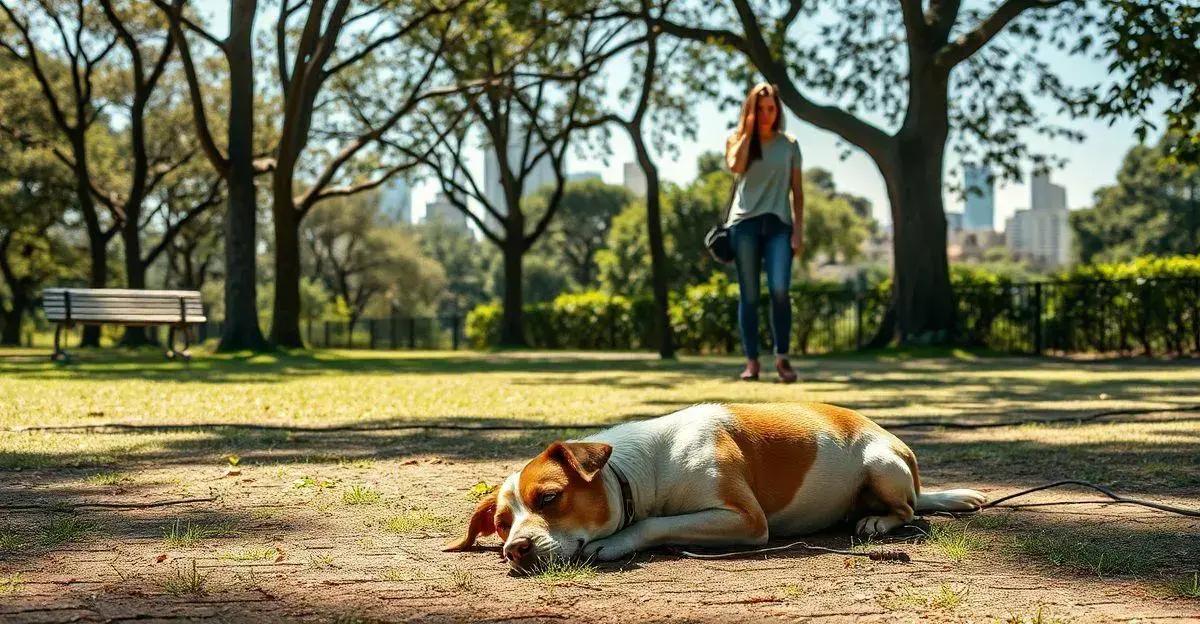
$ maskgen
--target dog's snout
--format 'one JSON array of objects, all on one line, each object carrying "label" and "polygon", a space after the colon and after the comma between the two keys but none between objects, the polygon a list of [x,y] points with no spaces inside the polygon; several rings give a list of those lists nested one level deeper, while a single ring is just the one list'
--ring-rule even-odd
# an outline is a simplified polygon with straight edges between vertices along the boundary
[{"label": "dog's snout", "polygon": [[534,548],[532,540],[527,537],[520,537],[514,539],[503,547],[504,558],[516,564],[520,564],[524,560],[529,559],[533,552]]}]

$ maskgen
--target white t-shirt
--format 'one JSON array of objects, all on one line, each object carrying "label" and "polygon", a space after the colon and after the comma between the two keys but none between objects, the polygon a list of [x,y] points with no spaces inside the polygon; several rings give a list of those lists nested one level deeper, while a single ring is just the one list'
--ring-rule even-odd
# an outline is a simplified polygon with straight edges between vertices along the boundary
[{"label": "white t-shirt", "polygon": [[790,204],[791,174],[794,169],[802,169],[802,156],[796,139],[788,134],[776,132],[773,137],[761,145],[762,158],[750,162],[746,172],[740,177],[726,225],[731,226],[740,221],[765,214],[775,214],[785,223],[793,223]]}]

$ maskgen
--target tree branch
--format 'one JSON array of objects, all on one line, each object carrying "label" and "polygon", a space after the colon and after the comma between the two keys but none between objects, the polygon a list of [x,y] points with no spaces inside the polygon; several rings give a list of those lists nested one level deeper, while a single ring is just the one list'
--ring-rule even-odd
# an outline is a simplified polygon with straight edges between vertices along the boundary
[{"label": "tree branch", "polygon": [[1007,0],[990,15],[981,21],[975,28],[959,37],[952,43],[942,48],[935,56],[935,64],[947,72],[959,63],[968,58],[984,46],[1003,30],[1007,25],[1027,10],[1051,8],[1069,0]]}]

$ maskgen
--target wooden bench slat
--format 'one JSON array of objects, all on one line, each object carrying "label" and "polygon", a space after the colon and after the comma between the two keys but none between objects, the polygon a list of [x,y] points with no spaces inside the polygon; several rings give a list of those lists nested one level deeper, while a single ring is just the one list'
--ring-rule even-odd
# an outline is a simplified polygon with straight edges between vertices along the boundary
[{"label": "wooden bench slat", "polygon": [[[144,298],[140,299],[130,298],[109,299],[85,297],[71,297],[71,305],[97,304],[104,305],[143,305],[147,304],[160,305],[174,305],[178,306],[181,300],[185,303],[198,305],[203,303],[199,298]],[[48,305],[65,305],[66,300],[62,298],[43,298],[43,302]]]},{"label": "wooden bench slat", "polygon": [[[132,305],[126,304],[118,305],[76,304],[72,303],[70,307],[71,311],[80,310],[118,311],[125,310],[150,310],[166,312],[178,312],[181,308],[179,304],[171,305]],[[42,307],[47,310],[66,310],[66,306],[59,304],[50,304]],[[187,304],[182,308],[190,311],[202,309],[202,305],[198,304]]]},{"label": "wooden bench slat", "polygon": [[199,291],[179,290],[154,290],[118,289],[61,288],[45,288],[42,295],[60,295],[64,292],[70,291],[73,297],[78,295],[121,296],[157,295],[172,296],[199,296]]},{"label": "wooden bench slat", "polygon": [[[135,314],[114,315],[86,313],[72,314],[69,321],[107,321],[112,323],[137,322],[156,322],[166,324],[181,323],[181,315]],[[206,321],[206,317],[199,315],[193,318],[190,314],[187,318],[187,323],[201,323]],[[48,315],[47,319],[53,321],[68,320],[64,315],[52,317]]]}]

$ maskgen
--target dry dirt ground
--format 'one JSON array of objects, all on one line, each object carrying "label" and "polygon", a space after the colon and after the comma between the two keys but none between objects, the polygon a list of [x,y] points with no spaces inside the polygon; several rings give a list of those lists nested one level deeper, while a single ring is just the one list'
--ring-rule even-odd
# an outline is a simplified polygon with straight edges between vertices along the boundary
[{"label": "dry dirt ground", "polygon": [[[280,358],[199,358],[190,365],[164,364],[147,354],[86,355],[69,367],[46,365],[40,352],[0,351],[0,622],[232,621],[730,621],[1001,622],[1200,621],[1200,521],[1135,507],[1086,504],[988,512],[971,519],[929,518],[906,535],[874,544],[857,544],[844,526],[806,540],[811,544],[858,551],[899,550],[911,555],[912,563],[878,562],[843,555],[795,551],[730,560],[695,560],[661,549],[612,565],[561,567],[533,577],[510,576],[491,537],[474,553],[443,553],[440,547],[460,531],[482,488],[497,482],[553,439],[584,435],[587,429],[474,432],[395,428],[416,422],[471,424],[606,424],[662,413],[700,401],[824,400],[854,407],[886,425],[908,421],[1011,422],[1032,417],[1065,419],[1062,423],[963,430],[923,427],[896,430],[917,451],[925,487],[968,486],[997,495],[1068,476],[1102,483],[1127,494],[1200,510],[1200,365],[1195,361],[1082,362],[969,356],[814,358],[798,362],[802,385],[733,382],[736,360],[696,357],[665,365],[639,355],[324,353]],[[1177,409],[1191,405],[1196,411],[1161,411],[1075,423],[1072,419],[1110,409]],[[264,424],[292,429],[162,429],[161,425],[196,423]],[[1094,494],[1069,489],[1037,494],[1028,501],[1097,500]],[[393,427],[382,431],[313,432],[306,428],[348,425]],[[109,424],[143,427],[36,431],[28,427]],[[85,506],[158,504],[145,508]]]}]

